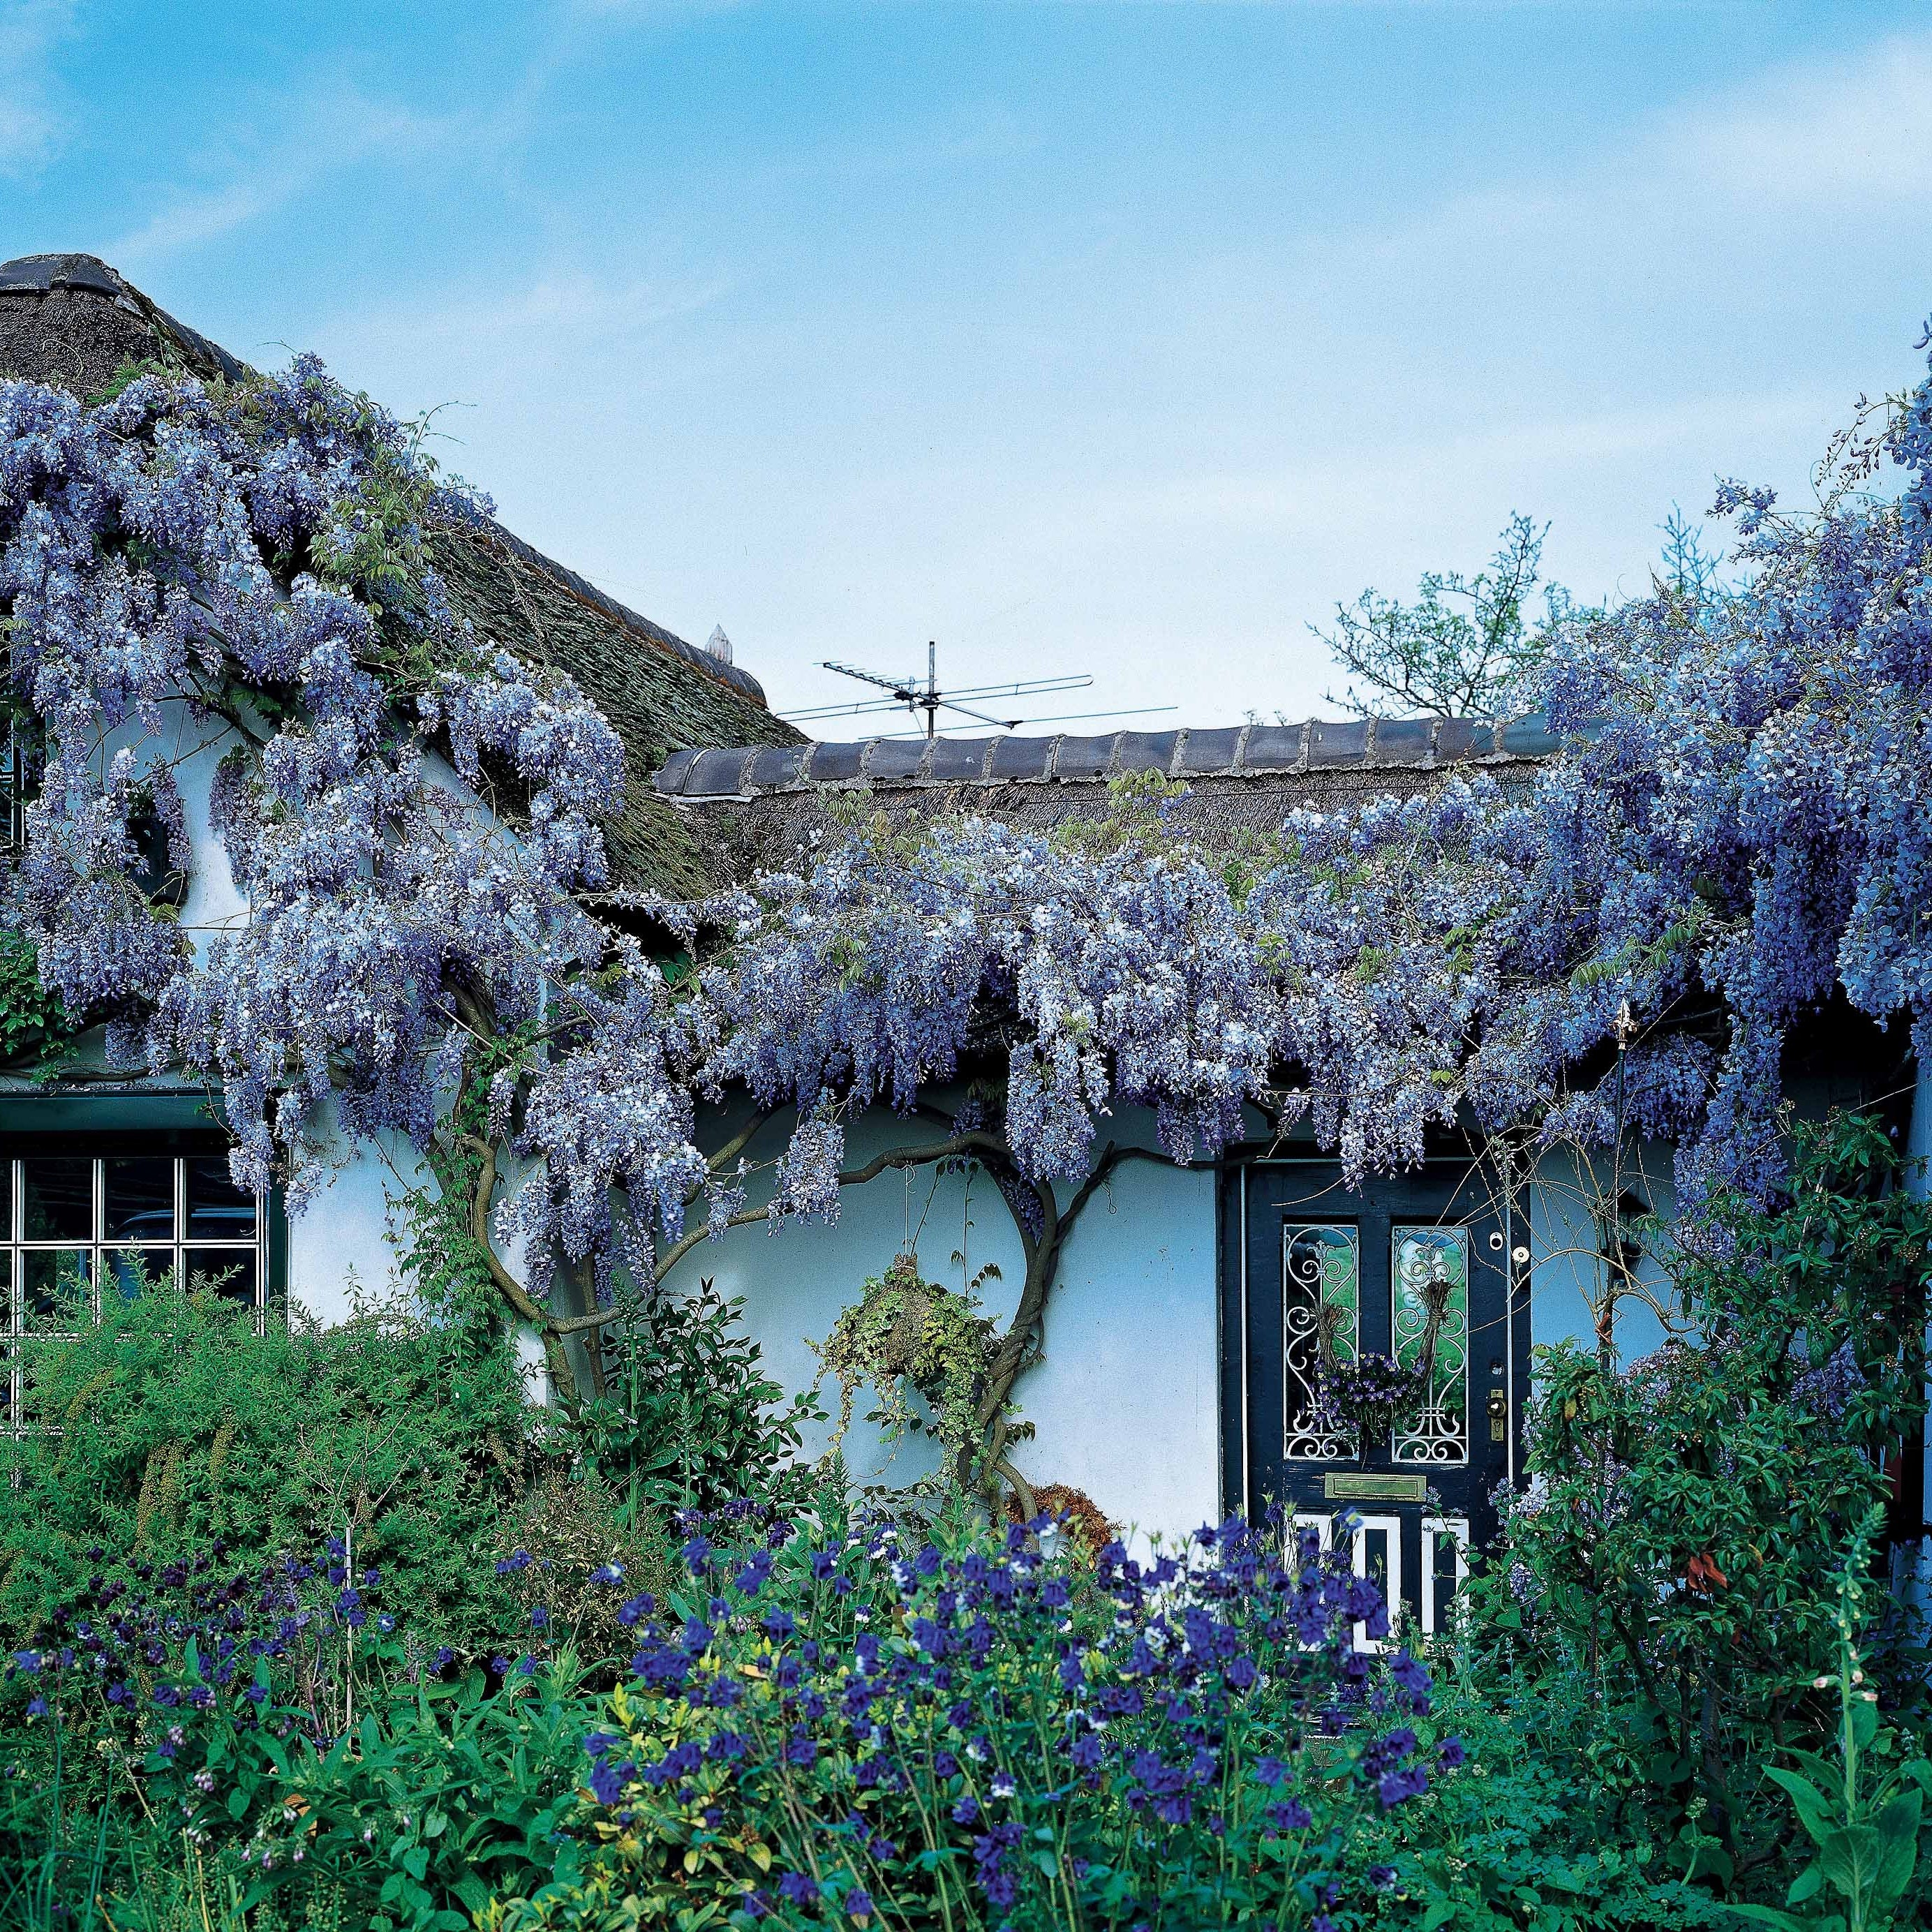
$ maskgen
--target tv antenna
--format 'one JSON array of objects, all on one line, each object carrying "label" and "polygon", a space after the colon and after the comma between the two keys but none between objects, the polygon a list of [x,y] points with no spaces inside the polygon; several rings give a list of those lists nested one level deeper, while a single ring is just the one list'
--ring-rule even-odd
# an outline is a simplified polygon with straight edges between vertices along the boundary
[{"label": "tv antenna", "polygon": [[1063,714],[1029,718],[1000,717],[965,701],[986,704],[1009,698],[1032,698],[1089,688],[1094,681],[1090,674],[1080,674],[983,686],[950,692],[940,690],[937,674],[936,642],[929,641],[927,670],[923,684],[916,677],[893,678],[835,661],[821,661],[818,667],[880,688],[891,694],[881,698],[790,711],[781,714],[790,722],[890,712],[904,706],[917,728],[910,732],[880,735],[936,736],[938,714],[943,710],[961,714],[1002,730],[1012,730],[1026,723],[1043,723],[1170,712],[1178,707],[1171,705]]}]

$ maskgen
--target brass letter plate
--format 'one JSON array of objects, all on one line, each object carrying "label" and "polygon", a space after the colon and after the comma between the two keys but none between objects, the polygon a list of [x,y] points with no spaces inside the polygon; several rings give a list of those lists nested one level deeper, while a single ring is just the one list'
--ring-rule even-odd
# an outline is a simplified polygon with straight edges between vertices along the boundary
[{"label": "brass letter plate", "polygon": [[1324,1499],[1333,1502],[1376,1502],[1420,1503],[1425,1500],[1426,1484],[1424,1475],[1391,1473],[1329,1473],[1324,1475]]}]

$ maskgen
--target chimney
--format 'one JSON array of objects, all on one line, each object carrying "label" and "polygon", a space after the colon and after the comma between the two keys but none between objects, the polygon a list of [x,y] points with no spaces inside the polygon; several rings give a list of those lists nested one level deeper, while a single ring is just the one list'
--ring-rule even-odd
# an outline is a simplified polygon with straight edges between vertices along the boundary
[{"label": "chimney", "polygon": [[732,648],[730,639],[721,626],[715,626],[705,647],[711,655],[728,665],[733,662]]}]

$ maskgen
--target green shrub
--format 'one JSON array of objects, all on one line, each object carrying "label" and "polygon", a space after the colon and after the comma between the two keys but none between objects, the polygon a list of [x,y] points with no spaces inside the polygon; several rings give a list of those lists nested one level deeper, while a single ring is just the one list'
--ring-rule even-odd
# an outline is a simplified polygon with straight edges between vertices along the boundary
[{"label": "green shrub", "polygon": [[[1579,1736],[1579,1774],[1612,1841],[1650,1844],[1671,1872],[1727,1894],[1751,1898],[1789,1874],[1791,1832],[1772,1772],[1783,1753],[1828,1738],[1838,1715],[1829,1688],[1839,1652],[1838,1586],[1845,1551],[1888,1493],[1888,1465],[1924,1412],[1925,1288],[1932,1265],[1932,1210],[1903,1191],[1896,1147],[1874,1118],[1836,1117],[1796,1130],[1787,1194],[1770,1212],[1720,1202],[1672,1265],[1682,1316],[1694,1336],[1621,1370],[1568,1345],[1542,1352],[1528,1444],[1531,1485],[1507,1510],[1508,1546],[1471,1593],[1472,1623],[1500,1633],[1492,1682],[1515,1700],[1544,1700],[1536,1725],[1540,1769],[1556,1761],[1553,1734]],[[1909,1726],[1924,1724],[1924,1656],[1894,1618],[1867,1632],[1874,1681]],[[1583,1696],[1589,1720],[1552,1726],[1547,1712]]]},{"label": "green shrub", "polygon": [[1456,1932],[1689,1932],[1736,1924],[1707,1888],[1685,1881],[1678,1862],[1598,1772],[1597,1760],[1606,1733],[1622,1714],[1604,1712],[1585,1680],[1568,1670],[1536,1675],[1515,1669],[1508,1646],[1466,1646],[1432,1657],[1437,1722],[1463,1736],[1471,1757],[1466,1774],[1443,1783],[1372,1830],[1364,1850],[1394,1872],[1376,1924],[1452,1928]]},{"label": "green shrub", "polygon": [[479,1588],[474,1559],[496,1544],[528,1490],[537,1458],[537,1424],[512,1342],[474,1322],[429,1320],[396,1305],[362,1307],[348,1322],[326,1329],[303,1320],[255,1335],[247,1310],[162,1289],[105,1305],[100,1324],[71,1340],[38,1344],[34,1364],[37,1404],[49,1430],[0,1444],[0,1628],[13,1648],[32,1641],[38,1623],[110,1556],[190,1556],[218,1539],[242,1555],[309,1548],[321,1534],[348,1532],[395,1577],[418,1624],[465,1645],[485,1642],[496,1618],[494,1579]]},{"label": "green shrub", "polygon": [[814,1399],[802,1394],[784,1406],[783,1390],[763,1370],[761,1348],[741,1327],[742,1300],[724,1301],[706,1278],[695,1296],[660,1292],[627,1307],[627,1320],[614,1331],[602,1364],[604,1387],[563,1424],[568,1444],[608,1495],[617,1521],[627,1528],[644,1526],[653,1511],[693,1509],[711,1512],[742,1496],[766,1498],[801,1496],[808,1478],[795,1460],[806,1422],[824,1419]]}]

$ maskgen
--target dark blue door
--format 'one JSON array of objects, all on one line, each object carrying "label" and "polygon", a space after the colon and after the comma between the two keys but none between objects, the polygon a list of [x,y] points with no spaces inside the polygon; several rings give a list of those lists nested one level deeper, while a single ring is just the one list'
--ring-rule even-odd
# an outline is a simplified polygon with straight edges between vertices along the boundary
[{"label": "dark blue door", "polygon": [[[1222,1240],[1223,1480],[1230,1505],[1256,1513],[1275,1503],[1330,1534],[1334,1518],[1346,1507],[1362,1517],[1355,1560],[1405,1605],[1412,1634],[1444,1630],[1471,1550],[1488,1542],[1496,1524],[1492,1493],[1514,1475],[1520,1408],[1528,1382],[1527,1234],[1480,1163],[1447,1160],[1348,1189],[1334,1162],[1268,1158],[1229,1162],[1222,1172]],[[1364,1358],[1389,1358],[1400,1401],[1380,1409],[1364,1405]]]}]

